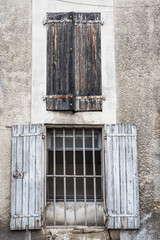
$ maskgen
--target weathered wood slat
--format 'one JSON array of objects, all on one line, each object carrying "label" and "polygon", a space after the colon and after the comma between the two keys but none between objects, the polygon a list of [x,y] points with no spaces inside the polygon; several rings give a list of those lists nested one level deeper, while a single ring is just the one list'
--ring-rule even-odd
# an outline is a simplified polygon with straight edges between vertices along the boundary
[{"label": "weathered wood slat", "polygon": [[[22,230],[27,228],[30,229],[39,229],[42,225],[41,221],[42,207],[42,157],[42,126],[37,124],[35,125],[20,125],[12,127],[12,179],[11,186],[12,191],[11,196],[11,219],[10,226],[11,230]],[[24,177],[20,178],[13,177],[13,176],[16,173],[23,172]]]},{"label": "weathered wood slat", "polygon": [[138,192],[138,184],[137,161],[137,156],[136,133],[136,129],[135,125],[127,124],[117,124],[113,125],[107,125],[107,138],[106,165],[107,187],[106,191],[107,200],[106,198],[108,213],[107,211],[107,216],[108,220],[106,224],[107,228],[116,229],[135,229],[139,228],[139,210],[138,205],[139,201]]}]

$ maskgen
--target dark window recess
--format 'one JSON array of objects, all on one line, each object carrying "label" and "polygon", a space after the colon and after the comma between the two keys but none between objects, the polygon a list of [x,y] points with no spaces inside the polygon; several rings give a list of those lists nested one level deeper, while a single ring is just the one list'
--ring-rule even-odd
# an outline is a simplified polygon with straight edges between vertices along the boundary
[{"label": "dark window recess", "polygon": [[46,109],[52,111],[52,110],[65,111],[102,111],[102,97],[101,74],[101,17],[100,13],[77,13],[72,12],[68,13],[48,13],[47,17],[47,86]]}]

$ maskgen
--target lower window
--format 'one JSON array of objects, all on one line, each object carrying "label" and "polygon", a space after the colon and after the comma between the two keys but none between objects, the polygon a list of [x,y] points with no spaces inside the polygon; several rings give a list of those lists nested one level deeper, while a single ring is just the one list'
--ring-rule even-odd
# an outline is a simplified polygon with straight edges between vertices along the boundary
[{"label": "lower window", "polygon": [[103,226],[103,183],[102,172],[103,168],[102,161],[102,132],[100,128],[63,128],[47,128],[47,178],[46,182],[47,184],[46,188],[47,192],[46,195],[47,199],[46,220],[46,225],[76,225],[99,226]]}]

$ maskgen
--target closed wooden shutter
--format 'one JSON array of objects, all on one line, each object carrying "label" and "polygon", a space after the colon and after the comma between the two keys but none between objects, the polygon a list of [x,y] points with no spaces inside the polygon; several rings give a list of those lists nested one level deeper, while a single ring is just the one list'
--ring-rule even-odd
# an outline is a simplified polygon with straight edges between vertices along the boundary
[{"label": "closed wooden shutter", "polygon": [[48,27],[47,36],[47,89],[46,106],[47,110],[70,111],[102,111],[102,101],[101,70],[101,17],[100,13],[77,13],[72,12],[68,13],[47,13],[47,29]]},{"label": "closed wooden shutter", "polygon": [[140,221],[139,218],[139,202],[138,185],[137,152],[137,139],[136,126],[131,124],[117,124],[113,125],[107,125],[107,135],[106,166],[105,164],[106,172],[106,227],[110,229],[135,229],[139,228]]},{"label": "closed wooden shutter", "polygon": [[75,111],[102,111],[102,102],[101,73],[101,26],[100,22],[101,18],[101,13],[74,13],[75,29],[74,27],[75,43]]},{"label": "closed wooden shutter", "polygon": [[46,102],[47,110],[57,110],[61,111],[68,110],[73,110],[73,99],[74,81],[73,68],[74,64],[73,59],[73,13],[47,13],[47,20],[52,22],[47,24],[48,31],[47,32],[47,93],[48,97],[46,98]]},{"label": "closed wooden shutter", "polygon": [[28,125],[18,125],[12,127],[12,162],[11,197],[11,213],[10,230],[36,229],[41,229],[42,225],[42,218],[41,220],[42,212],[42,126],[39,124],[32,124]]}]

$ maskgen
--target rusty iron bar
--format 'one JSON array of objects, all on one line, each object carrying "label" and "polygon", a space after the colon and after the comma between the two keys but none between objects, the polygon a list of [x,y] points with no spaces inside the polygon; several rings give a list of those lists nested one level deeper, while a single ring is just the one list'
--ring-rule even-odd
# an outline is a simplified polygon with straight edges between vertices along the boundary
[{"label": "rusty iron bar", "polygon": [[[92,149],[93,163],[93,171],[94,177],[96,175],[95,164],[95,148],[94,144],[95,146],[94,141],[94,128],[92,128]],[[96,177],[93,178],[94,186],[94,196],[95,210],[95,226],[97,226],[97,209],[96,194]]]}]

